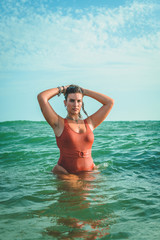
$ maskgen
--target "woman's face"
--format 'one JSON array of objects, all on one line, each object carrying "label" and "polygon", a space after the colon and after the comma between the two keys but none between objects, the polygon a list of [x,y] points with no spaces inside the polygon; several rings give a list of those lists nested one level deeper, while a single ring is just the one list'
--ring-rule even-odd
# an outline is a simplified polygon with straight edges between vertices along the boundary
[{"label": "woman's face", "polygon": [[72,115],[78,115],[80,112],[82,105],[83,97],[81,93],[70,93],[69,95],[68,93],[67,102],[66,100],[64,101],[65,105],[67,108],[68,113]]}]

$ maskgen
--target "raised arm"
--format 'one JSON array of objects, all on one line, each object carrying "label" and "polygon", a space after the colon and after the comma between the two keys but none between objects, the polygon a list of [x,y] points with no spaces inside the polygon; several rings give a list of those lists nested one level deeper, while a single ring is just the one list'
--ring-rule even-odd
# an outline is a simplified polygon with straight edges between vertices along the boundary
[{"label": "raised arm", "polygon": [[59,118],[58,114],[54,111],[49,102],[49,98],[50,99],[55,96],[58,95],[60,90],[61,90],[61,93],[64,90],[62,86],[59,90],[59,88],[55,88],[49,89],[38,94],[37,98],[42,112],[44,117],[46,120],[54,130],[58,125]]},{"label": "raised arm", "polygon": [[92,129],[94,129],[103,122],[111,110],[114,104],[114,100],[111,98],[101,93],[100,93],[86,89],[83,89],[83,92],[84,96],[87,96],[92,98],[103,104],[103,106],[96,112],[87,118],[88,121]]}]

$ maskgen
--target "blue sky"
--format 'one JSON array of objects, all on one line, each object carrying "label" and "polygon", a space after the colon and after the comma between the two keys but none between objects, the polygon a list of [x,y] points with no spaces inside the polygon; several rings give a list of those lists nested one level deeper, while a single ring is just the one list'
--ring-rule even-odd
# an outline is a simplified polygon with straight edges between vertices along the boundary
[{"label": "blue sky", "polygon": [[[44,120],[39,108],[36,97],[39,92],[49,88],[73,83],[81,86],[87,88],[104,93],[114,98],[115,103],[114,107],[107,120],[160,120],[160,69],[159,65],[160,59],[160,2],[153,0],[136,1],[114,0],[67,0],[38,0],[34,1],[24,0],[19,1],[15,0],[1,0],[0,11],[0,100],[1,111],[0,121],[21,120]],[[65,118],[66,113],[63,103],[63,96],[52,99],[51,103],[57,112]],[[84,99],[86,111],[90,114],[97,110],[100,105],[93,100],[85,97]]]}]

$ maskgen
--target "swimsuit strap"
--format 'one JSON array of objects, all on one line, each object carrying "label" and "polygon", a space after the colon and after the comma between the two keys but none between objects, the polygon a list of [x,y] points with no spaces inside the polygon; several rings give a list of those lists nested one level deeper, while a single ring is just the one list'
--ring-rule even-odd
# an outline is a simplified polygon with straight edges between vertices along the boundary
[{"label": "swimsuit strap", "polygon": [[89,131],[93,132],[90,127],[87,121],[87,119],[85,119],[84,122],[86,126],[86,130],[90,130]]}]

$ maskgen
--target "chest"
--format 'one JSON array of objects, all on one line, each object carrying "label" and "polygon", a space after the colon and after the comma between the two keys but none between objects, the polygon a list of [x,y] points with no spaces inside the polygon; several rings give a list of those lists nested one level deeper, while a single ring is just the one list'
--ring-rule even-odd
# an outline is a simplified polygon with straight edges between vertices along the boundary
[{"label": "chest", "polygon": [[86,125],[82,122],[78,121],[80,122],[75,123],[77,122],[72,122],[68,123],[68,127],[73,131],[76,133],[85,133],[87,130]]},{"label": "chest", "polygon": [[70,128],[66,128],[68,129],[64,129],[64,131],[62,135],[59,143],[60,143],[61,147],[67,148],[70,149],[87,149],[91,148],[94,141],[94,135],[92,131],[87,131],[83,133],[78,133],[74,131]]}]

